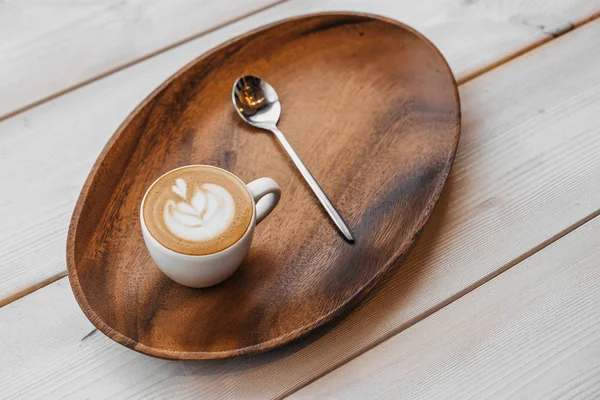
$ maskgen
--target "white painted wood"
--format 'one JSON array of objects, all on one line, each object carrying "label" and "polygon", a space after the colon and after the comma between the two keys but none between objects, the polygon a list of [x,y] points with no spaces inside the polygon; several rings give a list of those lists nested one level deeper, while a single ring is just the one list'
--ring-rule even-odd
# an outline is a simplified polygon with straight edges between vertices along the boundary
[{"label": "white painted wood", "polygon": [[[408,327],[527,256],[537,247],[554,239],[600,210],[600,109],[600,70],[589,67],[600,63],[600,21],[596,21],[462,85],[460,94],[463,108],[463,131],[455,164],[445,191],[417,246],[402,267],[355,311],[327,332],[266,354],[223,361],[186,363],[156,360],[136,353],[112,342],[101,334],[94,334],[81,341],[91,330],[91,326],[76,306],[66,279],[35,292],[0,309],[0,392],[23,398],[146,398],[165,397],[202,398],[235,397],[268,398],[290,393]],[[90,122],[85,128],[92,134],[78,139],[81,148],[98,133]],[[82,111],[76,97],[69,105],[76,116]],[[126,82],[127,74],[113,76],[115,85]],[[98,90],[80,97],[101,93],[99,84],[81,90]],[[65,174],[78,174],[82,180],[86,172],[74,168]],[[47,103],[44,115],[51,115],[53,104]]]},{"label": "white painted wood", "polygon": [[488,399],[552,399],[563,398],[596,399],[600,396],[600,216],[589,222],[446,307],[294,394],[291,399]]},{"label": "white painted wood", "polygon": [[[575,24],[589,17],[600,8],[600,2],[555,0],[550,1],[518,0],[490,3],[456,2],[452,0],[433,0],[429,2],[416,2],[409,0],[375,0],[367,2],[352,0],[323,1],[319,0],[290,0],[161,54],[4,121],[0,122],[0,218],[0,277],[0,306],[65,275],[64,251],[68,222],[78,194],[88,172],[104,144],[131,110],[158,85],[185,64],[212,47],[245,31],[282,18],[314,11],[341,10],[370,11],[403,21],[422,31],[440,47],[460,80],[549,37],[558,31],[557,26]],[[529,22],[533,15],[543,23],[543,29]]]},{"label": "white painted wood", "polygon": [[282,0],[115,0],[89,1],[79,0],[73,1],[5,0],[0,2],[0,91],[0,117],[26,106],[155,53],[163,49],[275,3]]}]

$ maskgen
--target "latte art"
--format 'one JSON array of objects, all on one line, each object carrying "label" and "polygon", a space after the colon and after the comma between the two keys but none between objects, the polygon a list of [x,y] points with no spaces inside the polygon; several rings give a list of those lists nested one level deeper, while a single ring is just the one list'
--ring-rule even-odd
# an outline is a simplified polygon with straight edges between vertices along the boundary
[{"label": "latte art", "polygon": [[142,210],[145,224],[150,234],[165,247],[176,252],[191,255],[203,255],[215,253],[225,249],[234,244],[245,234],[252,220],[254,210],[253,201],[245,185],[237,178],[226,171],[211,166],[190,166],[174,170],[161,177],[151,185],[144,199]]},{"label": "latte art", "polygon": [[176,185],[172,185],[172,191],[180,197],[182,201],[167,200],[163,215],[164,221],[170,232],[179,238],[190,241],[204,241],[216,238],[224,233],[234,220],[235,212],[235,203],[230,193],[224,188],[216,184],[206,183],[197,188],[193,188],[188,192],[188,183],[182,178],[176,178]]}]

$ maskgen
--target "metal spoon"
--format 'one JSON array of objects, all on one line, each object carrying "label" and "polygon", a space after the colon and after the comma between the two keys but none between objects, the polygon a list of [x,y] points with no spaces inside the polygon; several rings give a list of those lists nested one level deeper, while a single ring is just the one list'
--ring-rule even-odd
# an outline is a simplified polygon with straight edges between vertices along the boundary
[{"label": "metal spoon", "polygon": [[242,119],[246,122],[255,127],[273,132],[319,200],[340,231],[348,241],[353,242],[353,236],[337,211],[310,172],[276,125],[280,117],[281,111],[281,105],[277,94],[273,87],[264,80],[256,76],[248,75],[238,79],[233,86],[232,97],[234,106]]}]

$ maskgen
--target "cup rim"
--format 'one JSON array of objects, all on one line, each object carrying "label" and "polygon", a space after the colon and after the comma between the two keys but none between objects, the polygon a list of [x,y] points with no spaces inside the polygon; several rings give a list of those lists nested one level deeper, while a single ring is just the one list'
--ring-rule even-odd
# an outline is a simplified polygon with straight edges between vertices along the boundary
[{"label": "cup rim", "polygon": [[[249,233],[255,224],[256,216],[256,206],[254,198],[246,185],[238,176],[227,170],[216,166],[205,164],[191,164],[189,165],[181,166],[168,171],[156,178],[146,190],[140,204],[140,221],[142,228],[159,246],[165,250],[181,256],[194,258],[211,257],[228,251],[241,242]],[[233,243],[227,247],[216,252],[205,254],[188,254],[171,249],[162,244],[150,231],[145,221],[143,210],[147,195],[157,182],[169,174],[181,169],[189,168],[192,167],[206,167],[216,169],[228,174],[240,182],[250,197],[252,204],[252,216],[250,222],[242,235]]]}]

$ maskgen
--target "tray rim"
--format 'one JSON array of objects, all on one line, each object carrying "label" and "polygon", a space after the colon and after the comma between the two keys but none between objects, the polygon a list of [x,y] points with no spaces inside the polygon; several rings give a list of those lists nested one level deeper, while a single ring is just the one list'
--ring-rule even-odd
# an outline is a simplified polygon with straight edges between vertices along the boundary
[{"label": "tray rim", "polygon": [[[128,115],[109,139],[96,160],[81,190],[73,212],[68,231],[66,250],[67,269],[69,282],[77,303],[90,322],[110,339],[135,351],[158,358],[176,360],[196,360],[223,359],[266,352],[290,343],[305,336],[350,311],[371,292],[376,285],[407,257],[438,202],[454,161],[461,133],[462,115],[457,82],[444,55],[428,38],[413,28],[399,21],[372,13],[345,11],[330,11],[305,14],[286,18],[258,27],[227,40],[203,53],[183,66],[145,97]],[[457,105],[457,123],[454,129],[455,133],[454,147],[445,169],[439,173],[442,178],[433,191],[432,200],[422,214],[414,234],[398,249],[373,277],[342,304],[309,324],[267,341],[252,345],[231,350],[215,351],[179,351],[149,346],[131,339],[103,321],[89,304],[79,281],[75,260],[75,240],[82,210],[89,194],[89,190],[109,151],[135,116],[160,92],[195,64],[238,41],[276,26],[296,20],[328,16],[360,17],[379,21],[397,26],[413,34],[438,55],[443,63],[444,71],[453,84],[455,101]]]}]

